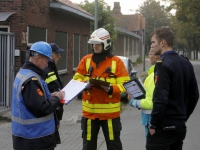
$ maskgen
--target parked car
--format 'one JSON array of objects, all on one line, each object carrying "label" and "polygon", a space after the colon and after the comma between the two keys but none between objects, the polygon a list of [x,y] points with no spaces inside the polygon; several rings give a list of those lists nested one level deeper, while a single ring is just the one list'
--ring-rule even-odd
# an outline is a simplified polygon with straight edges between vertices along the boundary
[{"label": "parked car", "polygon": [[[123,56],[116,56],[118,57],[122,60],[128,72],[131,79],[136,76],[137,72],[133,65],[132,61],[127,57]],[[127,97],[127,93],[125,92],[126,93],[122,93],[121,96],[121,100],[122,102],[127,103],[128,101]],[[82,92],[77,95],[78,99],[82,99]]]},{"label": "parked car", "polygon": [[[123,62],[128,72],[131,79],[134,79],[132,78],[136,77],[137,72],[133,65],[133,63],[128,57],[122,56],[118,56]],[[123,93],[121,93],[121,102],[127,103],[128,102],[127,93],[125,92]]]},{"label": "parked car", "polygon": [[129,74],[130,78],[133,78],[131,77],[136,76],[137,72],[133,65],[133,63],[128,57],[122,56],[116,56],[118,57],[122,60]]}]

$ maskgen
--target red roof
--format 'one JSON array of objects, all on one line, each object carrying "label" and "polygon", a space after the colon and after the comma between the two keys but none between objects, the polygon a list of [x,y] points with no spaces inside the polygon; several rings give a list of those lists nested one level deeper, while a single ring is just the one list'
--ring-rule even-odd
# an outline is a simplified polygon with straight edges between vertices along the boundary
[{"label": "red roof", "polygon": [[91,14],[77,5],[73,3],[69,0],[55,0],[58,2],[64,4],[62,5],[66,5],[80,11],[84,13],[92,16]]},{"label": "red roof", "polygon": [[117,19],[117,26],[124,28],[130,31],[139,31],[140,27],[142,29],[144,29],[144,27],[145,23],[144,25],[145,18],[140,14],[126,15],[118,14],[113,14],[113,17]]}]

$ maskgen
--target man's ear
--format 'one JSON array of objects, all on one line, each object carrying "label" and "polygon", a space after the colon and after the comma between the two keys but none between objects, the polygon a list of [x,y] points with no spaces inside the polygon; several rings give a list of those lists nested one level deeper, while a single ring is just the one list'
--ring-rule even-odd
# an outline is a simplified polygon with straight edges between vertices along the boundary
[{"label": "man's ear", "polygon": [[38,62],[41,57],[42,56],[39,55],[35,56],[36,63],[37,62]]},{"label": "man's ear", "polygon": [[163,38],[161,41],[162,42],[160,42],[162,47],[166,46],[166,42]]}]

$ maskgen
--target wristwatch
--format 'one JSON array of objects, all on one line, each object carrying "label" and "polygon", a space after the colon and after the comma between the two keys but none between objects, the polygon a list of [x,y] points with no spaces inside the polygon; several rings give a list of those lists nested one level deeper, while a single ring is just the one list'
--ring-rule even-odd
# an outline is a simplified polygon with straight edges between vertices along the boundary
[{"label": "wristwatch", "polygon": [[156,129],[156,126],[154,126],[149,123],[149,129]]}]

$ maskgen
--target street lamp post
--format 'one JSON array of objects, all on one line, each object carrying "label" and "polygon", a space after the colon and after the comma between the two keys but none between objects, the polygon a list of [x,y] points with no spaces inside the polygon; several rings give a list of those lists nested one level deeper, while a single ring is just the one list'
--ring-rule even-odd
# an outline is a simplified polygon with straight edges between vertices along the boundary
[{"label": "street lamp post", "polygon": [[156,22],[160,21],[161,20],[169,19],[169,17],[165,17],[158,19],[154,21],[154,30],[156,27]]},{"label": "street lamp post", "polygon": [[[146,71],[145,64],[145,39],[146,25],[146,12],[147,8],[146,10],[146,5],[144,5],[144,10],[143,14],[144,20],[144,29],[142,35],[142,44],[143,58],[143,71]],[[146,0],[144,0],[144,1],[145,1]],[[144,4],[145,4],[145,3],[144,2]]]},{"label": "street lamp post", "polygon": [[94,30],[97,30],[98,26],[98,0],[95,0],[95,23]]}]

